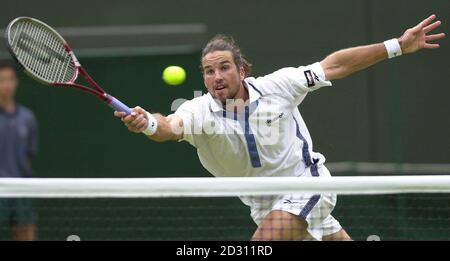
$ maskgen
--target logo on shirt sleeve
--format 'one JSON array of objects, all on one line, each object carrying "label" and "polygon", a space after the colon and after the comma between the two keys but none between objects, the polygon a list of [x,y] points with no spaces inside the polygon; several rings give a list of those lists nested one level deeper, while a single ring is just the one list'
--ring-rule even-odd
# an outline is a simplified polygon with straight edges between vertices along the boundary
[{"label": "logo on shirt sleeve", "polygon": [[315,86],[315,83],[320,81],[319,77],[313,72],[310,70],[306,70],[305,72],[304,70],[305,77],[307,81],[307,85],[308,87],[312,87]]}]

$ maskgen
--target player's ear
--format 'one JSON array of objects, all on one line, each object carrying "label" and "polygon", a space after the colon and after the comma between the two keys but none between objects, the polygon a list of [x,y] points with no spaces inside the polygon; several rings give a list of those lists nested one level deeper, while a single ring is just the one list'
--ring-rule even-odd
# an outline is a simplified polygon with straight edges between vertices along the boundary
[{"label": "player's ear", "polygon": [[243,81],[244,80],[246,75],[245,70],[243,66],[242,65],[239,69],[240,81]]}]

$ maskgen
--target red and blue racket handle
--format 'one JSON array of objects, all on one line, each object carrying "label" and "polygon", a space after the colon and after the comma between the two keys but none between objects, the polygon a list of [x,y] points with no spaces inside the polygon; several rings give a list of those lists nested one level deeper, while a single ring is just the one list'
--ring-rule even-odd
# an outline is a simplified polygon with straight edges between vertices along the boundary
[{"label": "red and blue racket handle", "polygon": [[128,115],[130,115],[132,112],[132,110],[126,105],[119,100],[114,97],[110,95],[108,95],[108,97],[107,102],[109,106],[115,110],[120,112],[124,112]]}]

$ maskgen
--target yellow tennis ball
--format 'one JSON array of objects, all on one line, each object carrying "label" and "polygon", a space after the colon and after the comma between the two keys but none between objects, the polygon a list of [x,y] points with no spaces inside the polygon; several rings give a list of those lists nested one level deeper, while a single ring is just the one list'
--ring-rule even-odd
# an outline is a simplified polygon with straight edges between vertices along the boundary
[{"label": "yellow tennis ball", "polygon": [[182,67],[176,66],[170,66],[164,69],[162,77],[165,82],[170,85],[178,85],[183,83],[186,77],[186,73],[185,71]]}]

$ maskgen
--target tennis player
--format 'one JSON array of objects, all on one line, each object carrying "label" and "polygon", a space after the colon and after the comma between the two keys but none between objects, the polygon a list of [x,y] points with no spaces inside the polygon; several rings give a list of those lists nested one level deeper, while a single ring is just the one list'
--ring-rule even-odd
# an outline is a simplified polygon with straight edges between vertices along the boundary
[{"label": "tennis player", "polygon": [[[399,38],[380,43],[341,50],[331,54],[323,60],[310,65],[293,68],[283,68],[265,76],[256,78],[250,77],[251,64],[246,61],[238,47],[232,39],[219,35],[210,40],[203,50],[201,60],[204,83],[209,93],[186,102],[179,107],[175,113],[166,117],[160,114],[151,114],[139,107],[134,108],[132,114],[128,116],[121,112],[114,112],[115,116],[121,118],[130,131],[138,133],[144,131],[149,125],[154,127],[144,132],[150,139],[160,142],[172,140],[184,140],[196,147],[201,164],[214,176],[271,177],[289,176],[308,177],[329,177],[330,173],[325,166],[325,157],[321,154],[313,151],[312,139],[300,114],[298,107],[309,92],[332,85],[330,81],[346,77],[386,59],[416,52],[421,49],[430,49],[439,48],[438,44],[429,42],[444,38],[445,34],[429,34],[441,25],[440,21],[433,22],[437,16],[432,15],[414,27],[409,29]],[[296,194],[273,197],[241,197],[242,201],[251,208],[251,216],[259,226],[251,239],[255,240],[347,240],[351,239],[331,213],[336,203],[336,194]]]}]

